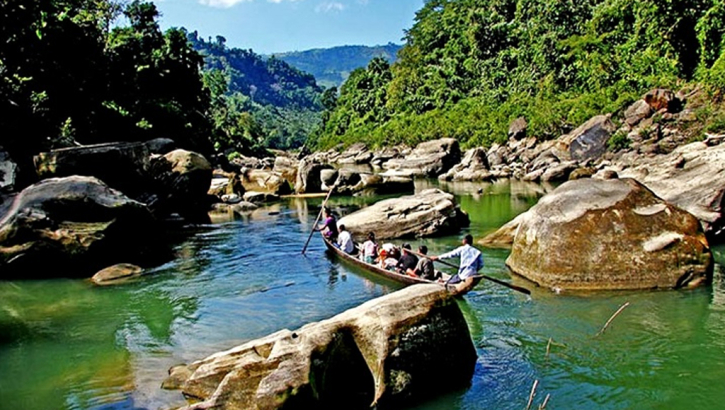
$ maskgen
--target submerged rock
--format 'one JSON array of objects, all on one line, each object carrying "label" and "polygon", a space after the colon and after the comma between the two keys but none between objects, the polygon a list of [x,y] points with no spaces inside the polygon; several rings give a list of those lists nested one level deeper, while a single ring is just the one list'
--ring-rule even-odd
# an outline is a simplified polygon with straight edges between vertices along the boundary
[{"label": "submerged rock", "polygon": [[303,409],[368,408],[376,405],[380,408],[393,408],[411,399],[427,397],[467,385],[472,376],[476,360],[476,353],[464,318],[458,306],[446,291],[437,285],[415,285],[371,301],[324,321],[309,324],[293,332],[285,330],[214,355],[186,366],[178,366],[170,369],[170,376],[163,384],[163,388],[180,389],[187,396],[201,401],[183,409]]},{"label": "submerged rock", "polygon": [[94,284],[102,286],[119,284],[140,276],[143,274],[143,268],[132,264],[123,263],[121,264],[114,265],[100,271],[94,275],[91,279]]},{"label": "submerged rock", "polygon": [[365,236],[369,232],[374,232],[378,239],[409,237],[422,237],[455,233],[470,222],[468,217],[455,202],[454,196],[438,189],[428,189],[414,195],[384,200],[346,216],[340,220],[338,224],[344,224],[352,234],[361,237]]},{"label": "submerged rock", "polygon": [[644,186],[633,180],[610,180],[586,179],[567,182],[540,200],[538,204],[520,217],[511,253],[506,263],[512,271],[543,286],[564,289],[631,289],[678,288],[697,285],[711,279],[713,261],[707,240],[696,218],[689,213],[657,197]]}]

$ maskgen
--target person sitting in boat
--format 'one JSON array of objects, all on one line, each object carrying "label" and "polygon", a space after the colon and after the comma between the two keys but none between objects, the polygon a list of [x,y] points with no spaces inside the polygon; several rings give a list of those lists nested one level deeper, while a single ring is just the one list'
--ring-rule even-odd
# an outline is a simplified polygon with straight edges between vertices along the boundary
[{"label": "person sitting in boat", "polygon": [[337,238],[337,246],[347,254],[353,254],[355,248],[353,240],[351,235],[349,231],[347,231],[344,224],[339,226],[339,232]]},{"label": "person sitting in boat", "polygon": [[[421,257],[414,269],[409,269],[407,272],[408,275],[418,277],[429,280],[435,280],[440,279],[441,275],[440,272],[435,272],[433,261],[426,257]],[[428,250],[426,245],[421,245],[418,249],[418,253],[423,255],[427,255]]]},{"label": "person sitting in boat", "polygon": [[373,264],[378,253],[378,247],[375,241],[375,236],[373,232],[370,232],[367,237],[367,240],[363,243],[362,248],[361,256],[363,261],[370,264]]},{"label": "person sitting in boat", "polygon": [[396,266],[396,270],[398,273],[405,274],[409,270],[414,270],[418,262],[418,258],[412,254],[410,244],[404,243],[402,246],[402,254]]},{"label": "person sitting in boat", "polygon": [[398,263],[398,259],[392,257],[390,253],[384,248],[380,250],[379,259],[378,257],[379,263],[379,267],[383,269],[394,271]]},{"label": "person sitting in boat", "polygon": [[323,235],[328,239],[334,242],[337,238],[338,234],[338,230],[337,223],[336,219],[329,208],[324,208],[324,213],[325,219],[322,225],[321,225],[315,230],[323,231]]},{"label": "person sitting in boat", "polygon": [[400,258],[400,250],[394,244],[390,243],[385,243],[382,245],[382,249],[386,251],[387,256],[390,257],[395,258],[396,260]]}]

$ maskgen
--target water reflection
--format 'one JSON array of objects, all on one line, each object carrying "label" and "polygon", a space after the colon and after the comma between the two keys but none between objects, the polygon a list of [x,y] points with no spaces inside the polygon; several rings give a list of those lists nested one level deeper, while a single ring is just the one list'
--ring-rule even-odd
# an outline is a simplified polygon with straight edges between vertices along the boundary
[{"label": "water reflection", "polygon": [[[81,280],[0,282],[0,409],[90,409],[171,408],[186,403],[179,393],[158,389],[170,365],[192,361],[283,328],[294,329],[309,322],[327,318],[373,298],[399,289],[400,285],[380,279],[328,255],[320,238],[313,238],[304,257],[300,252],[324,198],[308,199],[288,199],[246,215],[234,215],[217,221],[213,226],[182,227],[173,245],[176,258],[137,282],[113,288],[97,288]],[[551,393],[550,409],[720,409],[725,392],[719,387],[725,373],[725,286],[719,267],[713,287],[681,292],[636,292],[559,296],[545,289],[535,289],[531,298],[484,281],[460,303],[480,357],[470,387],[423,403],[411,403],[409,409],[524,409],[534,379],[541,381],[536,403]],[[453,192],[472,221],[464,232],[479,237],[529,208],[547,188],[509,182],[441,184],[433,180],[416,184],[416,189],[439,185]],[[509,251],[484,249],[485,274],[509,281],[504,263]],[[333,198],[330,204],[341,216],[381,198]],[[414,247],[424,242],[436,255],[460,244],[460,234],[414,242]],[[631,303],[602,336],[594,337],[614,311],[625,302]]]}]

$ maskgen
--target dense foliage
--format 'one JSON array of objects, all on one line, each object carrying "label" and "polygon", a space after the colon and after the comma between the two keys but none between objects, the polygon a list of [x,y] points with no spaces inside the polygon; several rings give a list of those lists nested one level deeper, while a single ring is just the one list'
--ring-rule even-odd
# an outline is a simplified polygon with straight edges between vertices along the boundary
[{"label": "dense foliage", "polygon": [[616,111],[654,87],[677,87],[687,81],[702,80],[717,93],[725,83],[723,72],[722,44],[725,27],[725,7],[722,0],[427,0],[406,36],[407,43],[399,54],[399,61],[391,67],[376,60],[364,70],[354,71],[341,90],[339,99],[328,104],[332,109],[324,114],[324,126],[315,136],[314,144],[320,149],[361,140],[375,146],[402,143],[414,144],[421,141],[441,137],[456,137],[467,146],[484,145],[505,140],[508,124],[517,117],[525,116],[529,122],[529,132],[539,138],[554,138],[598,113]]},{"label": "dense foliage", "polygon": [[347,79],[352,71],[358,68],[365,67],[374,57],[381,57],[392,63],[396,61],[400,45],[390,43],[386,45],[374,46],[355,46],[351,45],[321,49],[316,49],[275,54],[276,57],[303,71],[311,73],[316,79],[319,85],[329,88],[335,87],[339,88]]},{"label": "dense foliage", "polygon": [[212,94],[212,105],[211,116],[215,125],[214,140],[218,149],[229,152],[258,153],[266,147],[284,149],[301,147],[312,129],[318,126],[322,109],[321,100],[322,89],[318,87],[313,76],[303,72],[274,57],[265,59],[250,50],[227,48],[224,37],[218,35],[214,41],[201,39],[196,31],[186,35],[192,46],[204,56],[204,79]]},{"label": "dense foliage", "polygon": [[[145,140],[157,137],[171,137],[180,145],[204,153],[211,152],[211,143],[208,138],[211,125],[206,114],[210,99],[200,77],[201,56],[189,47],[183,32],[173,29],[162,34],[156,21],[158,11],[153,4],[134,1],[123,6],[112,0],[0,0],[0,94],[0,127],[3,137],[1,143],[22,166],[37,152],[51,148],[79,143],[87,144],[111,141]],[[112,22],[122,13],[130,24],[126,27],[112,26]]]}]

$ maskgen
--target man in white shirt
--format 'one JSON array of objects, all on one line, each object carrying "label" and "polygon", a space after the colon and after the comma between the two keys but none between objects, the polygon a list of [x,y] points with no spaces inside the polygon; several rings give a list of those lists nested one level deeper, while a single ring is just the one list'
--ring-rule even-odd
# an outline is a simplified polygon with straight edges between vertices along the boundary
[{"label": "man in white shirt", "polygon": [[346,229],[345,225],[339,225],[339,231],[337,239],[337,243],[338,247],[348,254],[352,254],[354,251],[354,243],[351,234]]},{"label": "man in white shirt", "polygon": [[462,245],[454,250],[437,256],[433,256],[429,257],[430,260],[447,259],[449,258],[460,257],[460,263],[458,273],[448,280],[447,284],[452,285],[456,285],[457,290],[460,290],[473,285],[474,278],[478,272],[484,265],[483,257],[480,251],[472,246],[473,240],[472,235],[466,235],[462,241]]}]

